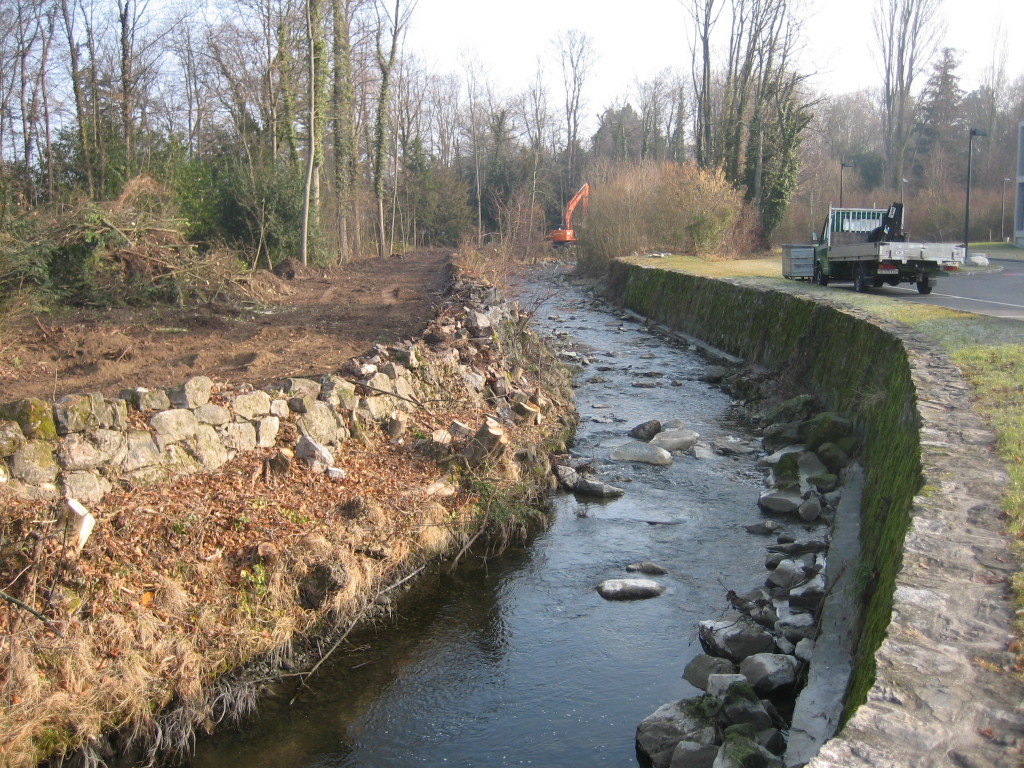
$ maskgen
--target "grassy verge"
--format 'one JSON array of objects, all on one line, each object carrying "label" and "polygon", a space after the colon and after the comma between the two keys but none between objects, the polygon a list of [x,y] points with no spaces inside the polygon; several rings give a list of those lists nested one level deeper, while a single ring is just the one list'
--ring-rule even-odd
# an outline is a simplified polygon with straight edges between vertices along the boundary
[{"label": "grassy verge", "polygon": [[[786,291],[819,294],[837,302],[861,309],[881,319],[901,322],[930,337],[946,352],[962,372],[973,391],[971,406],[984,416],[997,437],[999,455],[1008,470],[1010,482],[1003,499],[1009,533],[1016,543],[1018,552],[1024,551],[1024,322],[995,318],[989,318],[943,308],[890,299],[882,296],[819,287],[809,283],[781,279],[779,258],[768,258],[732,261],[711,261],[688,256],[671,256],[659,259],[638,257],[627,260],[633,263],[705,276],[749,281]],[[999,258],[1024,258],[1022,249],[997,243],[971,245],[975,250]],[[1024,572],[1018,572],[1014,582],[1018,609],[1015,630],[1024,638]]]}]

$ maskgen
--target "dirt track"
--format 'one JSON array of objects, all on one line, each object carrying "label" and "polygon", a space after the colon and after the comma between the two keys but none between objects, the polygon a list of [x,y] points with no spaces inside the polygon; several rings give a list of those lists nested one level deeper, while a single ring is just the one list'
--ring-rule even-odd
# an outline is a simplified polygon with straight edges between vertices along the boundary
[{"label": "dirt track", "polygon": [[74,392],[101,392],[110,396],[129,386],[173,386],[194,375],[207,375],[216,381],[260,385],[280,377],[331,371],[373,345],[421,333],[445,284],[448,251],[415,252],[403,258],[372,259],[329,269],[305,269],[288,281],[263,272],[257,281],[264,302],[258,305],[238,306],[211,304],[193,308],[156,307],[103,310],[70,310],[48,315],[22,315],[0,334],[0,403],[29,396],[48,399]]}]

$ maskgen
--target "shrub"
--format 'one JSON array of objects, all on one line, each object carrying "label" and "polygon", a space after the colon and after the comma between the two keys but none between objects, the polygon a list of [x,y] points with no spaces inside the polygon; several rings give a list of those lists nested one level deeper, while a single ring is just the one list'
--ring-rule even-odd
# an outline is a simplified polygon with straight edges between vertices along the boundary
[{"label": "shrub", "polygon": [[631,253],[657,250],[705,255],[728,250],[729,240],[738,224],[748,230],[742,194],[727,182],[722,172],[700,168],[694,164],[644,163],[620,168],[599,167],[594,169],[591,198],[588,215],[578,226],[578,234],[583,260],[599,262]]}]

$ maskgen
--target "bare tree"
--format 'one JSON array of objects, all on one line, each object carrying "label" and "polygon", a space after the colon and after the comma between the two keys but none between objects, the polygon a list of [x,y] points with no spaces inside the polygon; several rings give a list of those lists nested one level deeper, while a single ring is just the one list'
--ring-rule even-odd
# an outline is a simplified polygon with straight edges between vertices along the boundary
[{"label": "bare tree", "polygon": [[585,104],[583,97],[584,86],[596,60],[596,55],[592,39],[585,33],[577,29],[571,29],[559,39],[559,57],[565,94],[566,143],[567,157],[567,174],[566,183],[572,188],[577,182],[580,121],[581,112]]},{"label": "bare tree", "polygon": [[933,57],[945,28],[939,13],[943,0],[878,0],[873,19],[882,79],[881,95],[886,177],[891,186],[897,186],[897,182],[906,172],[906,156],[915,119],[914,85]]}]

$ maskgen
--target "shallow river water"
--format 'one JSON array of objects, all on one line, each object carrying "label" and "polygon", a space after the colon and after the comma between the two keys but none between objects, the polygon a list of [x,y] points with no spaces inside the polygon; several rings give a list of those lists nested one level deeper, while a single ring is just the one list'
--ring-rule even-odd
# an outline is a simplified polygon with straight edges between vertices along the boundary
[{"label": "shallow river water", "polygon": [[[603,479],[627,490],[615,501],[582,501],[561,492],[553,497],[550,525],[527,545],[485,562],[471,561],[454,572],[434,574],[400,602],[395,622],[354,639],[314,676],[293,706],[267,702],[256,721],[199,743],[194,768],[468,766],[635,767],[634,734],[637,723],[664,703],[700,693],[680,678],[686,662],[699,651],[696,622],[717,617],[726,609],[726,590],[745,591],[763,582],[763,540],[745,533],[743,526],[761,518],[755,502],[763,481],[754,459],[677,457],[670,467],[619,464],[606,467]],[[708,363],[687,347],[653,334],[567,285],[559,285],[535,315],[534,328],[575,343],[590,362],[577,377],[577,406],[582,418],[574,452],[601,461],[632,426],[648,419],[681,419],[705,440],[743,435],[743,427],[730,417],[729,397],[699,378]],[[631,602],[605,602],[594,589],[601,580],[626,576],[624,566],[644,559],[667,567],[669,575],[657,577],[668,589],[660,598]]]}]

